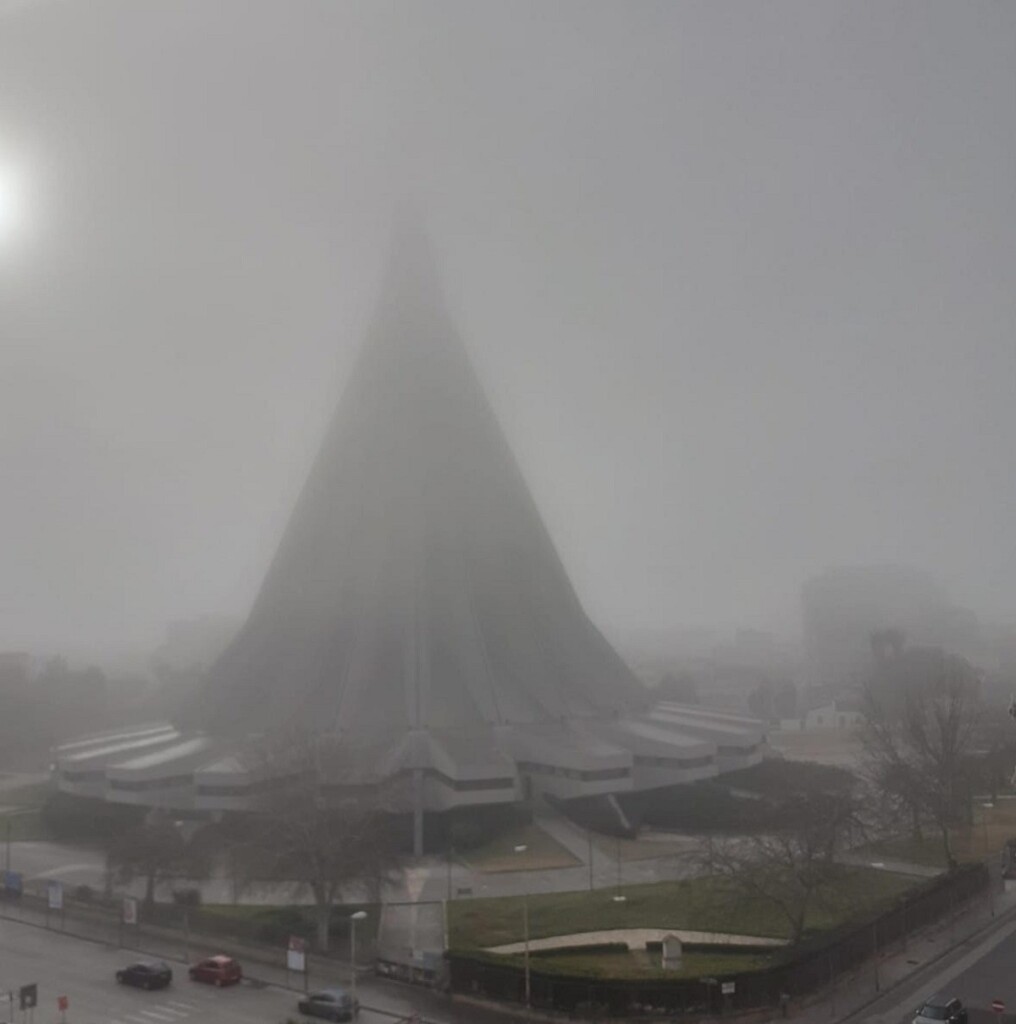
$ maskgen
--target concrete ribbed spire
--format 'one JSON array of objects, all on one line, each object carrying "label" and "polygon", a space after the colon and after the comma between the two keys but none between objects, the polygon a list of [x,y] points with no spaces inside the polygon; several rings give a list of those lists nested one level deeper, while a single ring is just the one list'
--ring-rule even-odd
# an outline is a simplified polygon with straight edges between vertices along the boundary
[{"label": "concrete ribbed spire", "polygon": [[373,742],[416,728],[444,731],[575,718],[605,717],[640,706],[643,690],[582,609],[445,307],[430,245],[420,227],[404,223],[396,234],[376,314],[347,388],[244,628],[211,672],[207,691],[194,708],[194,718],[215,733],[246,733],[296,721]]}]

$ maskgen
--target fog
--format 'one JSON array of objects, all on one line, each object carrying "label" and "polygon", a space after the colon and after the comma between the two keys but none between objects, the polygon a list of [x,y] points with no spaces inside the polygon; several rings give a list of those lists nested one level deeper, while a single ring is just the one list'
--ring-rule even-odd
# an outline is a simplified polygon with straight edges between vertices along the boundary
[{"label": "fog", "polygon": [[901,563],[932,572],[957,603],[992,621],[1016,622],[1015,343],[1016,6],[993,3],[405,3],[0,1],[0,649],[87,652],[156,647],[171,621],[199,615],[243,617],[253,600],[368,328],[395,209],[409,200],[427,221],[449,307],[572,580],[591,616],[609,632],[703,626],[799,631],[801,583],[830,565]]}]

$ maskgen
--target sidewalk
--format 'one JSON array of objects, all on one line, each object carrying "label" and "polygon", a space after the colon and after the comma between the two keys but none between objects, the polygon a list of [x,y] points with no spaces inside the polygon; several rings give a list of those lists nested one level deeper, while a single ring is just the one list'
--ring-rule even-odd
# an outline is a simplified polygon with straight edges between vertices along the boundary
[{"label": "sidewalk", "polygon": [[851,975],[841,976],[830,989],[789,1008],[789,1018],[800,1024],[829,1024],[834,1021],[877,1021],[881,1024],[893,1024],[909,1014],[917,1002],[936,991],[1009,934],[1016,930],[1016,889],[1016,885],[989,898],[978,898],[952,916],[921,932],[864,964]]}]

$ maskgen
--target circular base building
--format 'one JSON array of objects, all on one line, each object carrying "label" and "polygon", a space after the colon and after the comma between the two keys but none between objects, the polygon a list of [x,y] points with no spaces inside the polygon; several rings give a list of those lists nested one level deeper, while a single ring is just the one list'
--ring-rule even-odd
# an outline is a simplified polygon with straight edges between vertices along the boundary
[{"label": "circular base building", "polygon": [[426,241],[416,232],[398,236],[373,326],[245,625],[209,673],[206,685],[178,722],[82,740],[59,748],[55,757],[60,788],[71,793],[182,810],[243,810],[260,784],[238,753],[246,739],[286,727],[327,733],[355,753],[356,763],[378,785],[397,784],[414,814],[419,851],[424,812],[550,796],[565,800],[683,783],[759,762],[765,741],[760,722],[671,704],[651,707],[651,696],[586,616],[447,312]]}]

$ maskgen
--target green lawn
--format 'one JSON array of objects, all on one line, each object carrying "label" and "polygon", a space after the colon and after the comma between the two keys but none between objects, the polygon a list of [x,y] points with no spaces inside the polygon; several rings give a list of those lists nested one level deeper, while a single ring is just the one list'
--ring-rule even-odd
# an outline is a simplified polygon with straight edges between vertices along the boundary
[{"label": "green lawn", "polygon": [[[570,852],[543,830],[533,824],[526,824],[505,832],[486,844],[461,854],[458,859],[473,870],[485,872],[498,872],[536,870],[570,867],[580,863]],[[515,846],[526,845],[525,853],[515,853]]]},{"label": "green lawn", "polygon": [[41,808],[53,791],[53,785],[47,781],[0,790],[0,841],[7,841],[9,826],[9,834],[11,841],[39,841],[53,838],[40,816]]},{"label": "green lawn", "polygon": [[[688,929],[770,937],[787,937],[787,923],[768,905],[743,900],[733,903],[717,879],[698,878],[681,881],[624,887],[625,902],[613,902],[613,890],[542,894],[529,896],[530,936],[536,938],[629,927]],[[523,940],[523,901],[521,897],[457,900],[448,905],[452,947],[459,949],[479,949]],[[807,928],[822,931],[894,899],[915,883],[912,878],[877,869],[847,869],[836,908],[815,909],[808,917]]]},{"label": "green lawn", "polygon": [[6,812],[0,812],[0,840],[5,841],[9,837],[13,842],[32,841],[44,841],[54,838],[48,828],[43,821],[37,808],[29,808]]},{"label": "green lawn", "polygon": [[925,866],[946,869],[946,860],[940,836],[928,836],[921,840],[915,840],[909,837],[891,839],[871,844],[858,851],[871,856],[871,860],[892,860]]},{"label": "green lawn", "polygon": [[17,787],[0,790],[0,805],[18,807],[18,808],[31,807],[40,808],[54,791],[54,785],[49,781],[31,783]]}]

